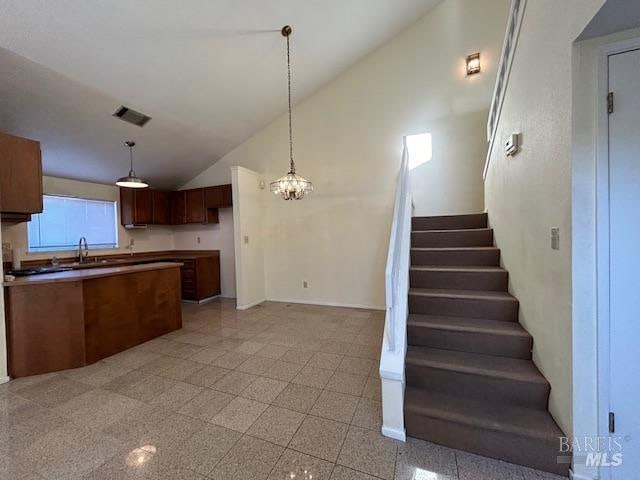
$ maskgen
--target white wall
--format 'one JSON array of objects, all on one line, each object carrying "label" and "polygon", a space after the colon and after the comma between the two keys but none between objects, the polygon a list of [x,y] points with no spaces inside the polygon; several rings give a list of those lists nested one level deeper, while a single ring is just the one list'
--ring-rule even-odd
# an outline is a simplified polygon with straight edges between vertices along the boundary
[{"label": "white wall", "polygon": [[266,299],[265,286],[265,236],[264,232],[265,206],[263,199],[263,191],[259,186],[263,177],[260,173],[236,166],[231,168],[232,178],[235,256],[237,305],[238,309],[245,309],[260,303]]},{"label": "white wall", "polygon": [[234,251],[234,232],[233,211],[231,207],[219,209],[219,223],[210,225],[186,225],[173,227],[175,249],[180,250],[220,250],[220,255],[221,297],[236,298],[235,260]]},{"label": "white wall", "polygon": [[[503,264],[510,272],[510,291],[520,300],[520,321],[534,338],[533,359],[552,386],[549,408],[561,428],[570,435],[572,431],[572,389],[571,242],[571,61],[572,43],[605,0],[536,0],[527,2],[522,28],[508,86],[485,184],[485,201],[497,246],[501,249]],[[512,132],[522,132],[523,143],[521,153],[508,159],[500,148],[503,139]],[[550,249],[550,230],[559,226],[561,235],[560,250]]]},{"label": "white wall", "polygon": [[[632,38],[640,38],[640,28],[575,43],[573,60],[572,207],[572,230],[573,262],[572,268],[573,290],[573,430],[575,437],[598,436],[598,351],[597,286],[596,229],[596,156],[598,129],[597,115],[599,102],[604,102],[603,94],[598,90],[600,48],[604,45]],[[582,465],[576,465],[573,472],[595,478],[597,469],[590,469]]]},{"label": "white wall", "polygon": [[[130,238],[136,240],[132,251],[139,252],[171,250],[175,248],[172,227],[154,226],[143,229],[137,229],[133,230],[122,227],[118,218],[118,249],[90,250],[91,255],[102,255],[118,253],[130,253],[128,247]],[[119,201],[119,188],[114,185],[108,185],[44,176],[43,181],[43,190],[45,194],[60,195],[69,195],[100,200]],[[21,259],[28,260],[51,258],[52,253],[27,253],[27,222],[15,224],[2,224],[2,231],[3,241],[11,243],[12,248],[19,247],[22,252]],[[56,256],[63,258],[75,256],[75,252],[57,252]]]},{"label": "white wall", "polygon": [[[297,105],[294,110],[294,151],[299,173],[314,182],[316,192],[299,202],[285,202],[264,190],[261,198],[265,205],[265,258],[266,296],[270,299],[374,307],[384,306],[384,271],[395,181],[400,161],[403,135],[421,133],[429,129],[438,132],[438,119],[484,115],[489,103],[508,12],[508,0],[445,0],[424,17],[320,90]],[[238,165],[263,172],[267,180],[273,180],[286,173],[288,166],[287,118],[283,115],[190,182],[185,187],[229,182],[231,165]],[[453,174],[437,191],[431,188],[433,180],[425,170],[424,185],[414,176],[414,188],[421,191],[417,198],[423,213],[459,213],[459,209],[482,211],[481,195],[469,195],[465,181]],[[476,51],[481,51],[483,73],[467,78],[464,70],[465,56]],[[476,135],[466,133],[455,141],[465,142],[474,136],[473,145],[486,134],[478,123]],[[463,160],[477,168],[472,157],[478,152],[478,163],[484,155],[474,146]],[[442,198],[456,198],[461,190],[466,201],[443,204]],[[434,145],[443,146],[440,138],[434,137]],[[295,44],[293,79],[295,95]],[[479,177],[474,188],[481,189]],[[307,290],[302,285],[305,280],[310,284]]]},{"label": "white wall", "polygon": [[488,110],[483,110],[436,119],[425,126],[425,131],[432,134],[432,159],[410,171],[410,176],[415,216],[479,213],[484,212],[484,186],[482,178],[487,149],[486,134],[486,126]]}]

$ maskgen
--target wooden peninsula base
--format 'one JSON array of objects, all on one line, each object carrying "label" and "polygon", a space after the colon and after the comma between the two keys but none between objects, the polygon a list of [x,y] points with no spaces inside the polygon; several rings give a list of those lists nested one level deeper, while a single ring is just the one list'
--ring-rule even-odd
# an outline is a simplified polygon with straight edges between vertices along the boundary
[{"label": "wooden peninsula base", "polygon": [[9,373],[12,378],[82,367],[182,327],[181,304],[180,263],[161,262],[141,265],[70,271],[22,278],[4,284],[5,290]]}]

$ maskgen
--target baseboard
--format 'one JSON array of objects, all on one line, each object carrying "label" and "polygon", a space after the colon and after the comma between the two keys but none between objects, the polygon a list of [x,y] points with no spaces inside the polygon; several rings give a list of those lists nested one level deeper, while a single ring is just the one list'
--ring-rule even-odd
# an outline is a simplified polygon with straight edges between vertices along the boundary
[{"label": "baseboard", "polygon": [[387,308],[383,306],[377,306],[357,304],[352,304],[336,302],[311,301],[297,300],[287,299],[269,298],[266,300],[275,302],[286,303],[300,304],[307,305],[330,306],[335,307],[350,308],[359,309],[380,310],[384,311]]},{"label": "baseboard", "polygon": [[2,384],[6,383],[10,381],[10,377],[8,376],[1,376],[0,379],[0,384]]},{"label": "baseboard", "polygon": [[256,306],[266,301],[266,299],[261,299],[246,305],[241,305],[243,306],[237,305],[236,308],[238,310],[245,310]]},{"label": "baseboard", "polygon": [[403,430],[382,426],[381,432],[384,436],[397,440],[405,442],[406,440],[406,432],[403,428]]},{"label": "baseboard", "polygon": [[572,480],[596,480],[597,477],[583,475],[579,474],[575,474],[571,468],[569,471],[569,479]]},{"label": "baseboard", "polygon": [[208,303],[215,300],[216,299],[220,298],[220,295],[214,295],[216,296],[207,297],[200,300],[187,300],[183,299],[181,303],[192,304],[203,304]]}]

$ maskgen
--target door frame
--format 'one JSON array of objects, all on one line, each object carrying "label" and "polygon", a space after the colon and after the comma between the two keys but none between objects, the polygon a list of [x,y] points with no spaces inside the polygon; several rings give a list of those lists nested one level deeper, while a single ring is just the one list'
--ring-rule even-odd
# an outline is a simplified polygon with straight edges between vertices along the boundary
[{"label": "door frame", "polygon": [[[609,56],[640,49],[640,37],[611,43],[600,47],[598,63],[598,73],[596,121],[597,125],[596,154],[596,266],[597,282],[596,286],[597,318],[597,360],[598,436],[609,436],[608,416],[610,411],[610,367],[610,296],[609,292],[610,272],[610,250],[609,235],[610,229],[609,206],[609,117],[606,98],[609,91]],[[600,467],[599,472],[601,480],[609,480],[611,476],[611,467]]]}]

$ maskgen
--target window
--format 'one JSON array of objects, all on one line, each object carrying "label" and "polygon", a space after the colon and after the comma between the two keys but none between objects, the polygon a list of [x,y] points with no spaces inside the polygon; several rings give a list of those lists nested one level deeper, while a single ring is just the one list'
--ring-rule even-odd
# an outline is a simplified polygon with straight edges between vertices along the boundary
[{"label": "window", "polygon": [[112,201],[94,200],[63,196],[45,195],[43,212],[32,216],[32,220],[28,224],[28,248],[30,252],[55,251],[73,250],[77,248],[80,237],[86,237],[89,247],[94,249],[117,248],[117,227],[116,202]]},{"label": "window", "polygon": [[431,160],[432,156],[432,137],[430,133],[424,133],[422,134],[410,135],[406,137],[407,139],[407,147],[409,151],[409,169],[411,170]]}]

